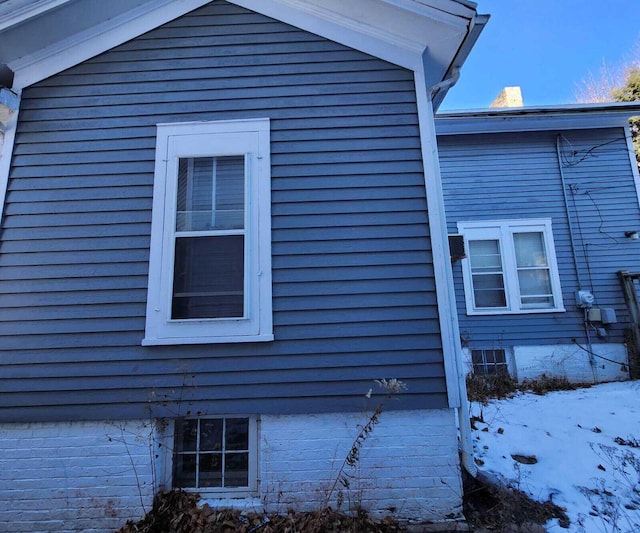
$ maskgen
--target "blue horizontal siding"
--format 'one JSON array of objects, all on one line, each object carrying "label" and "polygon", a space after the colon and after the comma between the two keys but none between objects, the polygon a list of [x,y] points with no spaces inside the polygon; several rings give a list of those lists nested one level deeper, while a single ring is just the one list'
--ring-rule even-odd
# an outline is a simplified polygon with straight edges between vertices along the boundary
[{"label": "blue horizontal siding", "polygon": [[[216,414],[312,412],[361,409],[373,379],[394,377],[408,381],[408,390],[391,408],[440,408],[447,403],[427,217],[413,73],[224,2],[216,2],[24,90],[0,245],[0,318],[0,420],[43,420],[142,416],[197,412]],[[275,342],[265,343],[142,347],[147,283],[156,123],[270,117],[271,121],[273,297]]]},{"label": "blue horizontal siding", "polygon": [[[572,257],[568,221],[563,198],[556,146],[558,132],[522,133],[449,136],[438,138],[449,233],[457,233],[457,222],[462,221],[531,218],[551,218],[564,304],[567,312],[512,315],[467,316],[460,263],[454,266],[455,286],[462,338],[471,348],[497,348],[522,345],[571,344],[574,339],[585,344],[583,312],[575,306],[575,292],[578,288],[578,277]],[[592,290],[598,307],[615,308],[619,323],[609,327],[607,340],[591,335],[593,342],[625,342],[624,331],[628,317],[621,289],[615,273],[620,270],[640,271],[640,249],[636,243],[624,237],[624,232],[640,226],[640,208],[623,128],[562,132],[563,144],[562,159],[578,261],[579,274],[584,288]]]}]

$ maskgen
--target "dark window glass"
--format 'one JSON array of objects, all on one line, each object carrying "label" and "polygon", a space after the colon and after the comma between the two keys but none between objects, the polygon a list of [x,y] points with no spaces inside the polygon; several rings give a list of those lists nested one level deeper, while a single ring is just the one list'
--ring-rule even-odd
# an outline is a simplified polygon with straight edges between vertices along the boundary
[{"label": "dark window glass", "polygon": [[227,235],[226,236],[180,237],[176,239],[173,295],[172,308],[172,319],[240,317],[244,316],[244,235]]},{"label": "dark window glass", "polygon": [[231,418],[229,419],[194,419],[177,421],[174,450],[174,486],[182,488],[203,488],[207,487],[220,488],[240,488],[249,486],[249,419]]}]

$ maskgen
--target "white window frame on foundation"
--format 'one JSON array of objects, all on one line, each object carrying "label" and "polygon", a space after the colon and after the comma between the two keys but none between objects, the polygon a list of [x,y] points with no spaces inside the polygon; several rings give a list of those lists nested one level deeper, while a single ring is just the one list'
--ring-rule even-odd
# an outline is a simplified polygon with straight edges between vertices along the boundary
[{"label": "white window frame on foundation", "polygon": [[[148,290],[144,345],[273,341],[271,270],[271,243],[270,126],[269,119],[264,119],[158,124],[157,131]],[[176,245],[179,239],[191,239],[201,248],[206,241],[197,241],[203,237],[211,242],[211,270],[218,268],[215,253],[226,255],[240,264],[227,263],[237,286],[232,288],[204,288],[200,294],[193,288],[189,294],[193,299],[203,294],[211,300],[219,294],[235,294],[237,311],[212,316],[206,313],[183,317],[171,310],[179,296],[174,286],[174,265],[178,264]],[[193,207],[184,207],[184,188],[189,188],[187,194],[195,195],[192,182],[193,164],[197,160],[208,160],[214,172],[207,182],[207,193],[197,198],[209,203],[211,223],[204,227],[192,227],[176,220],[204,216]],[[216,208],[216,196],[218,192],[216,163],[225,160],[245,161],[234,177],[235,211]],[[234,223],[223,225],[215,223],[218,212],[227,217],[234,216]],[[227,243],[235,241],[236,252],[229,252],[227,246],[215,247],[216,238]],[[206,265],[198,270],[198,276],[206,278]],[[183,191],[179,200],[179,179]],[[244,186],[236,184],[244,178]]]},{"label": "white window frame on foundation", "polygon": [[[247,497],[255,495],[258,489],[258,452],[258,427],[259,421],[256,416],[227,416],[188,418],[176,419],[171,426],[172,434],[168,435],[172,444],[166,455],[170,456],[171,466],[168,470],[172,475],[167,485],[176,488],[196,491],[205,497]],[[230,486],[225,482],[227,458],[235,454],[247,455],[247,484],[240,486]],[[240,449],[228,449],[226,445],[226,429],[230,421],[239,421],[247,423],[247,447]],[[221,463],[221,482],[219,486],[210,486],[198,480],[203,470],[199,470],[206,456],[216,455]],[[194,457],[196,466],[195,478],[196,482],[192,485],[178,482],[177,473],[182,463],[179,457],[187,455]],[[203,425],[210,421],[222,423],[222,440],[219,446],[207,448],[201,429]],[[197,427],[196,444],[191,450],[184,450],[180,444],[183,426],[182,422],[189,424],[193,429]]]},{"label": "white window frame on foundation", "polygon": [[[467,315],[492,315],[560,312],[564,311],[559,275],[552,231],[551,219],[521,219],[519,220],[475,221],[458,222],[458,230],[464,237],[467,257],[462,261],[462,266]],[[505,305],[485,306],[476,304],[476,292],[478,288],[474,286],[474,276],[478,279],[484,274],[502,279]],[[543,247],[539,264],[523,266],[518,264],[514,235],[535,233],[541,234]],[[526,270],[548,272],[549,292],[541,295],[526,295],[520,289],[520,275],[526,276]],[[490,241],[496,244],[496,248],[492,267],[473,268],[472,241]],[[495,287],[492,291],[500,293],[500,288]]]}]

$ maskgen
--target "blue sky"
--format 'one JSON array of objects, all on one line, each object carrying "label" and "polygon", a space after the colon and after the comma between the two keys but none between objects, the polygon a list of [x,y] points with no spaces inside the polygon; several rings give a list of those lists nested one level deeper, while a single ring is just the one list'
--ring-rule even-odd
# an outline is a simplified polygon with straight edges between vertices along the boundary
[{"label": "blue sky", "polygon": [[640,48],[640,0],[477,0],[479,13],[492,15],[463,68],[460,81],[450,91],[440,109],[445,110],[488,107],[504,86],[521,85],[525,105],[551,105],[575,102],[575,86],[591,72],[597,73],[604,62],[613,68],[626,60],[637,42]]}]

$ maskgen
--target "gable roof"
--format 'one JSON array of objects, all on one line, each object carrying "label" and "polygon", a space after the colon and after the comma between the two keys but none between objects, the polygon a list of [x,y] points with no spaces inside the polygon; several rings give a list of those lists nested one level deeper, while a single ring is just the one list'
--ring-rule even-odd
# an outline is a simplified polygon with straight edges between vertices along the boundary
[{"label": "gable roof", "polygon": [[[403,67],[416,71],[426,70],[427,84],[437,84],[462,64],[489,17],[476,15],[475,4],[465,0],[317,0],[226,0],[232,3],[290,24]],[[114,47],[199,7],[212,0],[81,0],[0,0],[0,62],[9,66],[15,73],[14,87],[19,90]]]}]

